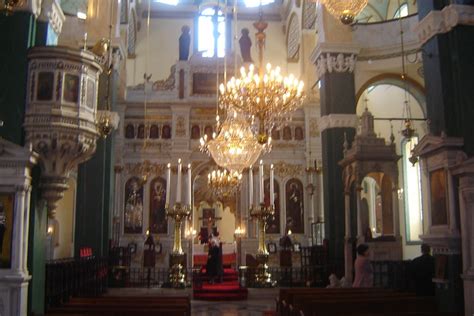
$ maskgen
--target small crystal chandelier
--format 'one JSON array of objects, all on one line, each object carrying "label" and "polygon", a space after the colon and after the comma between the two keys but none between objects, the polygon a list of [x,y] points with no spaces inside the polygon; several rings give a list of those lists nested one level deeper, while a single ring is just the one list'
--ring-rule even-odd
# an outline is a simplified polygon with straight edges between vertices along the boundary
[{"label": "small crystal chandelier", "polygon": [[201,151],[205,152],[211,155],[216,164],[231,171],[241,172],[246,168],[255,163],[260,155],[263,149],[271,146],[263,146],[257,142],[253,134],[247,121],[240,115],[234,111],[233,115],[228,115],[224,122],[221,124],[219,133],[210,140],[208,140],[206,135],[200,139]]},{"label": "small crystal chandelier", "polygon": [[230,197],[236,193],[240,189],[240,185],[242,178],[242,173],[235,171],[230,171],[230,172],[225,169],[217,169],[212,171],[208,175],[208,184],[212,191],[215,196],[220,199],[226,199]]},{"label": "small crystal chandelier", "polygon": [[289,120],[291,120],[291,114],[302,105],[304,98],[303,87],[304,89],[304,83],[293,76],[283,77],[280,73],[280,67],[273,69],[269,63],[264,69],[263,62],[263,51],[266,35],[264,31],[269,24],[262,20],[263,13],[260,11],[260,20],[253,24],[258,31],[256,35],[259,52],[259,67],[257,71],[254,65],[250,65],[248,71],[242,66],[239,79],[233,77],[225,84],[219,86],[220,93],[219,100],[220,107],[236,110],[244,115],[246,119],[250,122],[253,132],[257,135],[257,139],[260,144],[265,144],[269,142],[269,136],[274,128],[279,129]]},{"label": "small crystal chandelier", "polygon": [[368,0],[320,0],[325,6],[328,11],[335,17],[341,21],[344,25],[352,24],[355,18],[368,4]]}]

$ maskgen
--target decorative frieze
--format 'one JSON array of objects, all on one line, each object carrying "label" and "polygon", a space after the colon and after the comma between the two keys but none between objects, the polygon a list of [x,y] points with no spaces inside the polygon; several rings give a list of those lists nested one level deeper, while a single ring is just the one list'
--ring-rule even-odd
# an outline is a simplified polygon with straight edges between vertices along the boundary
[{"label": "decorative frieze", "polygon": [[282,161],[278,161],[280,162],[274,163],[274,168],[275,172],[278,177],[283,178],[288,177],[295,178],[301,175],[303,171],[303,166],[299,164],[290,164]]},{"label": "decorative frieze", "polygon": [[419,44],[423,45],[433,37],[439,34],[447,33],[455,27],[459,25],[474,25],[474,7],[471,5],[467,5],[451,4],[451,5],[444,7],[441,11],[433,10],[419,22],[414,31],[418,34]]},{"label": "decorative frieze", "polygon": [[346,72],[351,73],[354,71],[357,58],[355,54],[333,53],[326,53],[320,55],[315,62],[316,66],[316,71],[320,79],[325,73],[341,73]]},{"label": "decorative frieze", "polygon": [[319,119],[319,128],[320,132],[321,132],[327,129],[338,128],[356,128],[358,125],[358,118],[356,114],[331,114],[323,116]]}]

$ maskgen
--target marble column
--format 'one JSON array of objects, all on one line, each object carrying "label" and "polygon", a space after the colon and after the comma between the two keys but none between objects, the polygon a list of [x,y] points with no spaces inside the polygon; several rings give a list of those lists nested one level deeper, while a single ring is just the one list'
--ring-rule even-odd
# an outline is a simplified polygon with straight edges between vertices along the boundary
[{"label": "marble column", "polygon": [[417,1],[420,21],[416,28],[422,48],[427,107],[427,116],[430,121],[430,130],[435,135],[439,135],[443,130],[450,137],[465,137],[465,150],[470,155],[474,155],[474,124],[471,123],[474,116],[474,89],[472,89],[472,75],[474,71],[474,26],[474,1],[470,0],[442,1],[436,0]]},{"label": "marble column", "polygon": [[357,124],[355,92],[354,81],[354,70],[358,49],[348,45],[331,45],[322,43],[314,51],[312,58],[319,76],[320,86],[321,116],[319,121],[322,143],[322,155],[323,161],[322,165],[324,194],[324,206],[325,230],[329,240],[329,258],[337,262],[342,262],[344,257],[344,189],[342,177],[342,169],[337,163],[343,159],[343,144],[346,136],[350,143],[355,135],[355,128]]}]

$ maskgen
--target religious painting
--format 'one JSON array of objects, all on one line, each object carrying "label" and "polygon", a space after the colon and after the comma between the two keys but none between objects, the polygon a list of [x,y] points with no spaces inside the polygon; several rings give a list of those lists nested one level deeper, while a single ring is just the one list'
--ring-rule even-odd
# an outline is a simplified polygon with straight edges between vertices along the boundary
[{"label": "religious painting", "polygon": [[164,125],[162,129],[162,138],[165,139],[170,139],[171,137],[171,127],[168,125]]},{"label": "religious painting", "polygon": [[193,125],[191,129],[191,139],[200,139],[200,129],[198,125]]},{"label": "religious painting", "polygon": [[213,208],[204,208],[203,211],[202,222],[202,226],[204,227],[208,227],[208,226],[211,221],[211,227],[213,226],[212,223],[212,219],[216,218],[215,217],[215,209]]},{"label": "religious painting", "polygon": [[143,223],[143,187],[139,183],[139,179],[136,177],[130,179],[126,182],[125,189],[125,200],[124,223],[124,234],[137,234],[142,233]]},{"label": "religious painting", "polygon": [[137,136],[137,138],[142,139],[144,138],[145,134],[145,128],[144,124],[140,124],[138,127]]},{"label": "religious painting", "polygon": [[[280,193],[278,181],[274,180],[274,199],[273,204],[274,202],[275,210],[274,217],[269,220],[266,227],[266,232],[270,234],[280,234]],[[265,206],[269,207],[271,202],[270,199],[270,180],[266,179],[264,182],[264,200]]]},{"label": "religious painting", "polygon": [[286,221],[287,229],[290,229],[293,233],[304,234],[304,212],[303,189],[303,184],[299,179],[293,178],[286,183]]},{"label": "religious painting", "polygon": [[444,225],[448,225],[447,189],[446,174],[443,169],[439,169],[434,171],[430,173],[430,181],[431,203],[431,218],[433,226]]},{"label": "religious painting", "polygon": [[275,128],[273,128],[271,134],[272,140],[280,140],[280,130],[278,130]]},{"label": "religious painting", "polygon": [[129,139],[133,139],[135,136],[134,126],[132,124],[128,124],[125,129],[125,138]]},{"label": "religious painting", "polygon": [[159,137],[159,130],[157,125],[151,125],[150,130],[150,139],[158,139]]},{"label": "religious painting", "polygon": [[54,74],[55,73],[49,72],[42,72],[38,74],[38,82],[36,98],[39,101],[47,101],[52,100],[53,96]]},{"label": "religious painting", "polygon": [[14,198],[14,194],[10,193],[0,193],[0,269],[9,269],[11,266],[11,249],[13,226],[13,218]]},{"label": "religious painting", "polygon": [[63,97],[65,101],[75,103],[77,103],[79,99],[79,85],[80,81],[79,76],[70,74],[65,74],[64,84]]},{"label": "religious painting", "polygon": [[295,140],[302,140],[304,139],[304,135],[303,130],[301,127],[296,127],[295,130]]},{"label": "religious painting", "polygon": [[90,108],[93,108],[95,96],[95,84],[93,80],[87,80],[87,91],[86,106]]},{"label": "religious painting", "polygon": [[292,139],[291,132],[291,128],[289,126],[285,126],[287,127],[284,127],[283,132],[283,140],[290,140]]},{"label": "religious painting", "polygon": [[204,134],[208,136],[207,137],[208,139],[212,139],[213,137],[213,130],[212,126],[208,125],[207,125],[204,130]]},{"label": "religious painting", "polygon": [[166,202],[166,180],[160,177],[153,180],[150,185],[150,195],[151,199],[150,204],[150,210],[149,221],[150,229],[151,233],[158,234],[168,234],[168,229],[165,206]]}]

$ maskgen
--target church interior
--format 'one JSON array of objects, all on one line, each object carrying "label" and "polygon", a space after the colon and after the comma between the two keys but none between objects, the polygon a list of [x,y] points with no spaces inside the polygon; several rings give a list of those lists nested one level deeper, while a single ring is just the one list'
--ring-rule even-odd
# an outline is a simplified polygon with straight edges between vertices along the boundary
[{"label": "church interior", "polygon": [[404,315],[435,316],[474,315],[474,42],[474,0],[0,0],[0,254],[0,315],[321,315]]}]

